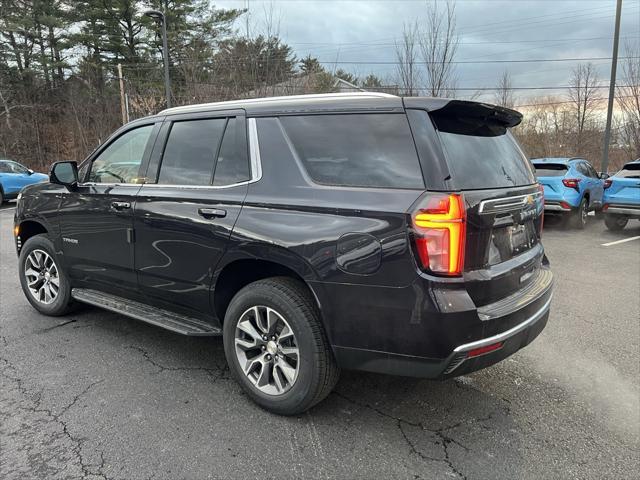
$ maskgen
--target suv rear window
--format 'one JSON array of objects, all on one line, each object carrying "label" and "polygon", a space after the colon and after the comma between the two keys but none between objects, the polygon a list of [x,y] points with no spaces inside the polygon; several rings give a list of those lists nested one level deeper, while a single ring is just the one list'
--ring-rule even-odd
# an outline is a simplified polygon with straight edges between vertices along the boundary
[{"label": "suv rear window", "polygon": [[621,170],[615,174],[616,177],[631,178],[640,178],[640,163],[636,164],[628,164],[624,166],[622,170]]},{"label": "suv rear window", "polygon": [[328,185],[343,186],[400,188],[423,189],[424,183],[417,155],[406,116],[402,114],[345,114],[335,115],[286,116],[279,118],[308,174],[315,182]]},{"label": "suv rear window", "polygon": [[440,114],[438,110],[429,114],[436,127],[453,180],[458,189],[479,189],[521,186],[533,184],[536,180],[530,163],[509,131],[499,124],[486,122],[484,118],[469,117]]},{"label": "suv rear window", "polygon": [[568,169],[566,165],[560,164],[548,164],[550,163],[538,164],[534,163],[535,172],[537,177],[546,177],[563,176],[567,173]]}]

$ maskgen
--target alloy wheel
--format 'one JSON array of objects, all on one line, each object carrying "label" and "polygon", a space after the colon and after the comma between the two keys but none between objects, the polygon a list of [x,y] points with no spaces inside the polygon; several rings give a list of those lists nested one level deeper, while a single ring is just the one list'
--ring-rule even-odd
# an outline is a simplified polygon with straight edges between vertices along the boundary
[{"label": "alloy wheel", "polygon": [[24,273],[29,291],[33,298],[40,303],[48,305],[55,301],[59,293],[60,287],[60,281],[58,268],[53,258],[43,250],[37,249],[30,252],[25,262]]},{"label": "alloy wheel", "polygon": [[299,351],[296,338],[289,324],[282,315],[272,308],[265,306],[253,306],[245,311],[240,317],[236,327],[234,340],[236,357],[244,374],[255,387],[263,393],[270,395],[282,395],[292,388],[297,378],[299,370]]}]

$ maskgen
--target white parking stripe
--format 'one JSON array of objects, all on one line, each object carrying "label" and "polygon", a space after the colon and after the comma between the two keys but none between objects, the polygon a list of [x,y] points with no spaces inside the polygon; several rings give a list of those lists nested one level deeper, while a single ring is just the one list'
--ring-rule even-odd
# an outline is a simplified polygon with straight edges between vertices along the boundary
[{"label": "white parking stripe", "polygon": [[636,237],[632,237],[620,240],[602,244],[602,246],[610,246],[627,242],[634,240],[640,239],[640,236],[634,236]]}]

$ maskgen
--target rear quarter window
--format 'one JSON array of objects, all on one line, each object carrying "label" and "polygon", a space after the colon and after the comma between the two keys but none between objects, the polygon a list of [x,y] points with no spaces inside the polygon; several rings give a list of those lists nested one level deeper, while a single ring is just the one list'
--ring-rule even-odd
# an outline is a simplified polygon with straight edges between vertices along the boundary
[{"label": "rear quarter window", "polygon": [[342,114],[334,115],[287,116],[279,118],[283,127],[304,167],[313,181],[320,184],[342,186],[423,189],[424,182],[413,140],[405,114]]}]

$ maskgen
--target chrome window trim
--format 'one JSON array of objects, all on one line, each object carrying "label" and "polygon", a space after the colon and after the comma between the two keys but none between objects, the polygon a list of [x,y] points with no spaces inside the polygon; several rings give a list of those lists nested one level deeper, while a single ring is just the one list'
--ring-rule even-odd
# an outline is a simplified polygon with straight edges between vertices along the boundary
[{"label": "chrome window trim", "polygon": [[249,150],[251,177],[249,180],[227,185],[192,185],[170,184],[148,183],[103,183],[89,182],[78,185],[81,186],[96,186],[98,185],[111,187],[122,186],[152,187],[155,188],[172,188],[202,190],[216,190],[236,187],[253,183],[259,181],[262,177],[262,171],[256,120],[255,118],[248,118],[248,128]]},{"label": "chrome window trim", "polygon": [[[480,203],[478,213],[495,213],[515,207],[527,205],[527,197],[533,196],[535,201],[543,194],[539,191],[531,193],[517,196],[500,198],[498,199],[485,200]],[[489,212],[485,212],[489,207],[493,207]]]},{"label": "chrome window trim", "polygon": [[252,176],[251,181],[254,182],[259,181],[262,177],[262,172],[260,150],[257,129],[257,123],[255,118],[249,118],[247,123],[248,127],[249,149],[250,161]]}]

